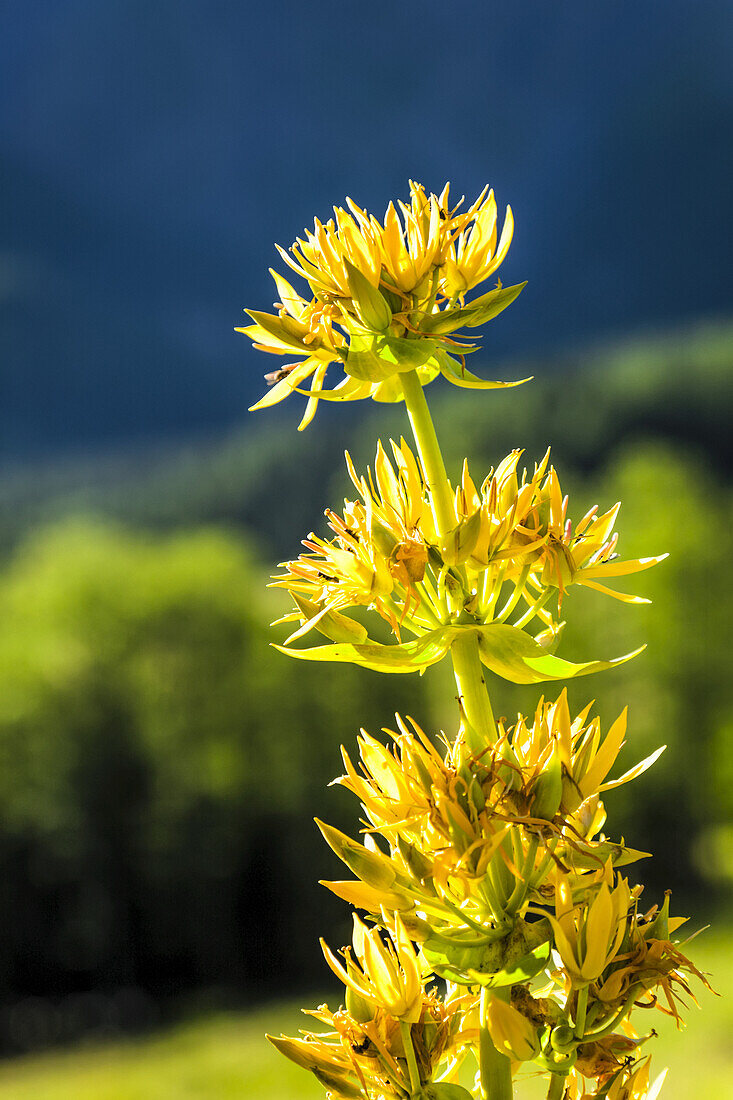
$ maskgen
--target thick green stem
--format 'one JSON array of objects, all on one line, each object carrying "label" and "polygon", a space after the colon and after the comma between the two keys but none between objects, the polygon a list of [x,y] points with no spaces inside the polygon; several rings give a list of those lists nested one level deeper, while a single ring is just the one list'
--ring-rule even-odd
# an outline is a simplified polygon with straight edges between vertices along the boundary
[{"label": "thick green stem", "polygon": [[417,1093],[420,1089],[421,1085],[420,1077],[411,1036],[411,1029],[410,1024],[404,1021],[400,1021],[400,1026],[404,1049],[409,1071],[411,1090],[413,1094]]},{"label": "thick green stem", "polygon": [[574,1032],[577,1039],[582,1039],[584,1035],[586,1019],[587,1006],[589,989],[587,985],[580,989],[578,994],[575,1024]]},{"label": "thick green stem", "polygon": [[[436,433],[419,377],[414,370],[400,374],[405,404],[429,491],[437,535],[441,538],[455,527],[456,519],[453,497]],[[474,751],[479,751],[496,739],[496,727],[479,657],[478,636],[467,629],[453,643],[451,650],[460,705],[465,724],[467,745]]]},{"label": "thick green stem", "polygon": [[[498,1051],[494,1045],[488,1029],[488,1009],[491,993],[484,987],[481,992],[480,1012],[479,1060],[481,1100],[512,1100],[513,1094],[510,1059]],[[493,995],[507,1000],[509,995],[508,990],[496,990]]]},{"label": "thick green stem", "polygon": [[466,628],[458,636],[451,646],[451,652],[461,711],[464,721],[467,745],[473,751],[481,751],[490,743],[495,742],[497,737],[495,722],[480,660],[477,634]]},{"label": "thick green stem", "polygon": [[529,840],[527,853],[522,866],[518,868],[518,873],[515,888],[507,903],[506,909],[508,914],[512,915],[518,912],[530,889],[532,877],[534,870],[538,846],[538,838],[536,834],[532,834]]},{"label": "thick green stem", "polygon": [[456,518],[452,494],[440,448],[421,382],[415,370],[399,374],[402,386],[406,408],[430,494],[430,498],[437,532],[440,537],[444,536],[456,526]]},{"label": "thick green stem", "polygon": [[546,1100],[562,1100],[566,1079],[565,1077],[557,1074],[552,1074]]}]

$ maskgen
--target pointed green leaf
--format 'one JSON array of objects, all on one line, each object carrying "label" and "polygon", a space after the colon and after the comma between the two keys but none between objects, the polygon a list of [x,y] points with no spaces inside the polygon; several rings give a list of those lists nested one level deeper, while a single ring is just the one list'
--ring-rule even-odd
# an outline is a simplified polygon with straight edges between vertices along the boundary
[{"label": "pointed green leaf", "polygon": [[438,358],[440,372],[446,380],[461,388],[476,389],[487,389],[510,388],[518,386],[531,380],[531,376],[520,380],[507,382],[499,381],[487,381],[475,375],[452,357],[446,353],[442,353]]},{"label": "pointed green leaf", "polygon": [[500,287],[481,296],[462,308],[445,310],[424,316],[420,324],[421,330],[433,334],[448,334],[464,327],[476,327],[483,324],[497,315],[510,305],[526,286],[526,282],[510,287]]},{"label": "pointed green leaf", "polygon": [[313,627],[326,637],[335,642],[363,643],[367,640],[368,634],[365,627],[339,612],[320,605],[303,597],[297,593],[293,593],[293,598],[304,619],[304,626],[309,629]]},{"label": "pointed green leaf", "polygon": [[626,655],[612,660],[575,663],[562,659],[550,653],[532,637],[516,627],[505,624],[491,624],[478,629],[480,657],[484,665],[501,677],[515,683],[524,684],[566,679],[601,671],[628,661],[642,651],[644,647]]},{"label": "pointed green leaf", "polygon": [[586,848],[582,845],[570,847],[563,853],[563,858],[574,870],[599,870],[610,858],[614,867],[624,866],[645,858],[650,858],[651,854],[646,852],[627,847],[621,843],[615,843],[609,840],[589,844]]},{"label": "pointed green leaf", "polygon": [[372,642],[358,644],[340,643],[308,649],[291,649],[275,644],[274,648],[292,657],[305,660],[350,663],[384,673],[406,673],[421,672],[441,659],[447,652],[456,629],[442,628],[433,631],[413,641],[401,644],[388,645]]},{"label": "pointed green leaf", "polygon": [[535,977],[544,970],[548,963],[550,955],[550,940],[542,943],[507,968],[493,973],[488,973],[472,970],[467,971],[471,978],[477,983],[485,987],[492,988],[511,986],[527,981]]},{"label": "pointed green leaf", "polygon": [[464,1087],[456,1083],[446,1082],[439,1082],[426,1085],[423,1091],[426,1100],[473,1100],[472,1094]]},{"label": "pointed green leaf", "polygon": [[478,327],[496,316],[511,304],[519,295],[526,285],[526,282],[509,287],[500,287],[481,296],[470,303],[463,311],[471,315],[470,319],[463,320],[463,324],[469,327]]},{"label": "pointed green leaf", "polygon": [[[331,390],[323,390],[319,392],[319,400],[338,402],[357,400],[369,396],[371,387],[370,383],[347,377]],[[296,388],[296,392],[309,397],[310,391]]]}]

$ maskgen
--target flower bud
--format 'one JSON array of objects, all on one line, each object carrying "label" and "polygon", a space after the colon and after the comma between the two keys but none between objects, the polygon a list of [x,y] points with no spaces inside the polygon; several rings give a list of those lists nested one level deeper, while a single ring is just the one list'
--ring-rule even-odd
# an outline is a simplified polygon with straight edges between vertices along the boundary
[{"label": "flower bud", "polygon": [[395,872],[386,856],[370,851],[338,830],[316,819],[316,823],[326,841],[335,853],[350,869],[359,878],[369,885],[381,890],[387,889],[395,882]]}]

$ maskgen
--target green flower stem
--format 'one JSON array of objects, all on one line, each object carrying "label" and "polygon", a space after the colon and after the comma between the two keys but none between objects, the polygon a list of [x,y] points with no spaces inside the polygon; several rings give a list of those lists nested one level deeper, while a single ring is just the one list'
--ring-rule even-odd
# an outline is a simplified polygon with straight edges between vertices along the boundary
[{"label": "green flower stem", "polygon": [[523,569],[516,583],[512,594],[505,605],[501,610],[496,617],[496,621],[500,623],[504,622],[509,616],[516,606],[524,592],[531,567],[531,565],[526,565]]},{"label": "green flower stem", "polygon": [[[487,569],[484,578],[483,594],[481,600],[481,614],[486,623],[494,619],[494,609],[500,595],[508,567],[508,562],[504,561],[501,564],[495,576],[491,570]],[[491,592],[488,591],[489,585],[491,581]]]},{"label": "green flower stem", "polygon": [[611,1018],[606,1020],[604,1024],[585,1033],[584,1038],[588,1041],[595,1041],[613,1032],[618,1025],[629,1012],[632,1005],[635,999],[638,995],[638,990],[634,990],[629,996],[622,1006]]},{"label": "green flower stem", "polygon": [[564,1076],[556,1074],[552,1074],[546,1100],[562,1100],[566,1079]]},{"label": "green flower stem", "polygon": [[405,404],[429,491],[437,532],[440,537],[447,535],[457,524],[452,494],[440,448],[421,382],[415,370],[399,374],[403,391]]},{"label": "green flower stem", "polygon": [[469,748],[474,751],[480,751],[486,747],[487,739],[489,743],[495,742],[497,737],[495,722],[479,656],[478,637],[476,633],[467,628],[458,635],[451,646],[451,654],[459,697],[459,703],[466,727],[466,741]]},{"label": "green flower stem", "polygon": [[413,1094],[417,1093],[421,1087],[421,1082],[414,1049],[411,1036],[411,1025],[401,1019],[400,1024],[401,1033],[410,1077],[411,1090]]},{"label": "green flower stem", "polygon": [[520,873],[517,877],[516,884],[513,892],[507,903],[506,909],[508,914],[512,915],[517,913],[529,891],[535,864],[538,847],[538,838],[536,834],[531,834],[528,844],[528,850]]},{"label": "green flower stem", "polygon": [[[415,370],[399,374],[407,411],[429,491],[437,533],[440,538],[446,535],[457,525],[452,492],[434,426],[420,380]],[[479,657],[478,636],[468,630],[456,639],[451,648],[451,653],[461,709],[466,725],[466,735],[468,746],[476,751],[485,747],[486,739],[496,741],[496,727]]]},{"label": "green flower stem", "polygon": [[[511,1063],[509,1058],[497,1050],[492,1041],[488,1028],[488,1007],[492,994],[484,987],[481,992],[480,1012],[479,1061],[481,1094],[482,1100],[513,1100],[513,1089],[511,1075]],[[509,990],[494,990],[493,996],[506,1000],[509,998]]]},{"label": "green flower stem", "polygon": [[576,1015],[574,1032],[577,1039],[582,1039],[584,1035],[588,999],[589,987],[586,985],[581,988],[578,993]]}]

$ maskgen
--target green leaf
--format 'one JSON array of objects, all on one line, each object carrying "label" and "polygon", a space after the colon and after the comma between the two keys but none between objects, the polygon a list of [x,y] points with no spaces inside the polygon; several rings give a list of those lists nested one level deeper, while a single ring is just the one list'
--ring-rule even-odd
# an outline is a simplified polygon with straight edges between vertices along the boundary
[{"label": "green leaf", "polygon": [[414,641],[398,644],[386,645],[371,641],[351,644],[343,642],[306,649],[296,649],[274,644],[275,649],[297,659],[349,663],[384,673],[421,673],[444,657],[457,636],[468,629],[478,635],[480,657],[483,664],[502,678],[518,684],[526,684],[565,679],[604,670],[626,662],[645,648],[612,660],[574,663],[556,657],[521,629],[505,624],[490,624],[485,626],[444,626],[429,632]]},{"label": "green leaf", "polygon": [[[370,383],[346,376],[346,379],[330,390],[321,390],[318,394],[319,400],[338,402],[356,400],[369,396],[370,390]],[[310,397],[310,391],[296,388],[295,392]]]},{"label": "green leaf", "polygon": [[455,632],[455,628],[441,628],[430,632],[414,641],[402,644],[386,645],[374,642],[359,644],[340,643],[308,649],[292,649],[274,644],[275,649],[288,655],[303,660],[349,663],[384,673],[405,673],[422,672],[446,655]]},{"label": "green leaf", "polygon": [[485,987],[492,988],[511,986],[530,980],[543,971],[548,963],[550,955],[550,940],[542,943],[508,967],[493,973],[486,973],[471,969],[468,974],[475,982]]},{"label": "green leaf", "polygon": [[505,624],[490,624],[478,628],[480,657],[483,664],[498,675],[514,683],[525,684],[572,678],[605,670],[626,662],[641,652],[645,647],[615,659],[580,663],[574,663],[560,658],[550,653],[532,637],[517,627]]},{"label": "green leaf", "polygon": [[476,389],[485,389],[512,388],[530,381],[531,377],[509,382],[484,380],[474,374],[446,353],[442,353],[438,358],[440,372],[446,380],[461,388]]},{"label": "green leaf", "polygon": [[463,324],[469,327],[477,327],[492,319],[505,309],[516,299],[527,284],[524,282],[510,287],[500,287],[481,296],[473,301],[462,311],[471,315],[470,319],[464,320]]},{"label": "green leaf", "polygon": [[348,642],[362,643],[366,641],[368,637],[367,629],[361,624],[335,610],[329,610],[314,602],[306,599],[297,593],[293,593],[293,599],[304,618],[304,627],[309,624],[327,638],[338,643]]},{"label": "green leaf", "polygon": [[481,296],[462,308],[442,311],[438,313],[425,315],[420,325],[421,330],[433,334],[447,334],[464,327],[478,327],[499,314],[512,303],[526,286],[525,282],[511,287],[500,287]]},{"label": "green leaf", "polygon": [[[308,332],[308,327],[292,318],[275,316],[263,312],[251,310],[244,310],[247,314],[263,332],[274,341],[276,345],[289,349],[308,352],[312,350],[303,342],[303,338]],[[260,342],[262,338],[251,332],[251,327],[240,330]]]},{"label": "green leaf", "polygon": [[474,971],[494,970],[501,965],[505,950],[505,943],[502,937],[493,943],[476,945],[448,945],[438,936],[435,941],[429,939],[422,946],[422,952],[434,973],[441,978],[459,984],[475,984],[476,979],[471,976]]},{"label": "green leaf", "polygon": [[444,1082],[427,1084],[422,1091],[423,1096],[428,1100],[473,1100],[472,1094],[464,1087],[456,1083]]},{"label": "green leaf", "polygon": [[589,844],[586,849],[581,845],[570,847],[563,853],[563,858],[573,869],[582,870],[599,870],[610,858],[614,867],[618,867],[630,864],[644,858],[650,858],[651,854],[643,851],[627,847],[621,843],[615,843],[609,840],[605,840],[597,843]]}]

